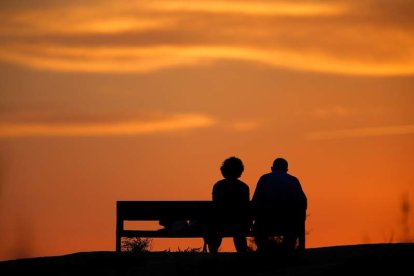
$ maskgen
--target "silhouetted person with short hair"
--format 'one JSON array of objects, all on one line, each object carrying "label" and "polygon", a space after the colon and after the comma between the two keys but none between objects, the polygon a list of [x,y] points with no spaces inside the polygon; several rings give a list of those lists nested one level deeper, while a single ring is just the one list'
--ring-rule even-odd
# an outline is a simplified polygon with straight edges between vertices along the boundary
[{"label": "silhouetted person with short hair", "polygon": [[250,198],[249,186],[238,179],[242,174],[244,170],[244,166],[241,160],[236,157],[230,157],[224,161],[221,167],[221,172],[224,178],[216,183],[213,187],[212,195],[213,201],[217,207],[217,212],[214,218],[212,218],[209,233],[206,239],[207,244],[211,253],[216,253],[218,250],[221,244],[223,236],[223,231],[229,230],[235,233],[233,237],[234,244],[237,252],[246,252],[248,249],[246,237],[246,234],[250,226],[250,220],[247,212]]},{"label": "silhouetted person with short hair", "polygon": [[275,159],[271,168],[271,173],[264,174],[258,181],[252,200],[253,206],[260,207],[259,211],[255,214],[254,233],[257,250],[264,252],[272,250],[273,246],[272,233],[278,232],[282,234],[280,248],[291,250],[295,248],[297,238],[300,239],[301,233],[298,233],[297,223],[305,220],[307,204],[307,198],[298,179],[287,173],[288,169],[288,162],[282,158]]}]

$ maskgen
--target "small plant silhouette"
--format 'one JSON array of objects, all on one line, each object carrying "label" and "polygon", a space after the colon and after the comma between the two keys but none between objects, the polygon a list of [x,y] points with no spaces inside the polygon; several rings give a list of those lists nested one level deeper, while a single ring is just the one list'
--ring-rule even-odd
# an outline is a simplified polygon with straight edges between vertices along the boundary
[{"label": "small plant silhouette", "polygon": [[170,253],[173,252],[190,253],[197,253],[201,252],[201,248],[193,248],[189,247],[182,249],[179,247],[178,246],[177,250],[174,251],[169,248],[163,251],[164,252]]},{"label": "small plant silhouette", "polygon": [[179,247],[178,246],[177,252],[192,253],[197,253],[201,252],[201,248],[194,248],[188,247],[184,249],[182,249]]},{"label": "small plant silhouette", "polygon": [[412,242],[413,239],[412,239],[410,231],[410,219],[412,210],[412,206],[411,206],[408,193],[405,193],[402,198],[400,210],[401,210],[401,224],[402,236],[401,241],[404,242]]},{"label": "small plant silhouette", "polygon": [[130,252],[146,252],[150,251],[152,242],[152,239],[144,238],[126,238],[128,239],[123,239],[122,244],[123,251]]},{"label": "small plant silhouette", "polygon": [[250,237],[247,238],[248,246],[248,250],[249,252],[253,252],[257,250],[257,246],[255,242],[254,238]]}]

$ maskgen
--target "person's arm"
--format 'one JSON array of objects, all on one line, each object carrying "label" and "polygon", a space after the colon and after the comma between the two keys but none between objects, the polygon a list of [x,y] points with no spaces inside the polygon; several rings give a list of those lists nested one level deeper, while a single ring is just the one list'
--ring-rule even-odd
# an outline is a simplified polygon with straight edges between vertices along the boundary
[{"label": "person's arm", "polygon": [[252,198],[252,202],[254,202],[261,201],[263,198],[262,193],[263,195],[263,188],[264,180],[265,176],[262,176],[259,180],[257,184]]},{"label": "person's arm", "polygon": [[296,181],[295,183],[296,189],[296,195],[297,200],[301,202],[305,208],[306,210],[307,208],[307,198],[302,188],[300,181],[296,178],[295,177]]},{"label": "person's arm", "polygon": [[219,200],[218,191],[218,187],[217,189],[218,183],[217,183],[213,186],[212,193],[212,199],[213,201],[217,201]]}]

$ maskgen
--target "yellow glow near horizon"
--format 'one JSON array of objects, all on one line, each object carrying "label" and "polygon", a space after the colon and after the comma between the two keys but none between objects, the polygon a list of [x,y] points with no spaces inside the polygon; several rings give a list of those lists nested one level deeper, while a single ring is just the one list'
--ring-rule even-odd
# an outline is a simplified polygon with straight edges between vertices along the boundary
[{"label": "yellow glow near horizon", "polygon": [[178,131],[182,130],[200,128],[212,126],[215,121],[211,118],[203,115],[191,114],[177,115],[163,120],[145,121],[129,121],[109,123],[79,124],[36,123],[14,124],[0,124],[0,137],[15,137],[38,136],[111,136],[134,135]]}]

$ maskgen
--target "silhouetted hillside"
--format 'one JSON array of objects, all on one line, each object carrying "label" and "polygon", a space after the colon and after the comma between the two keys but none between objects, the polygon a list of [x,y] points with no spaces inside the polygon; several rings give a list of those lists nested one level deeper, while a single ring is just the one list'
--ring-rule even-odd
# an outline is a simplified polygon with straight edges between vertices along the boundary
[{"label": "silhouetted hillside", "polygon": [[254,254],[240,255],[233,253],[221,253],[215,256],[203,253],[169,252],[127,253],[105,252],[84,252],[61,256],[13,260],[0,262],[0,275],[25,275],[29,273],[33,275],[218,275],[222,274],[233,275],[350,275],[354,274],[361,275],[412,275],[414,271],[413,267],[414,253],[414,242],[405,244],[369,244],[346,246],[341,246],[307,249],[304,255],[293,259],[271,256],[266,256]]}]

